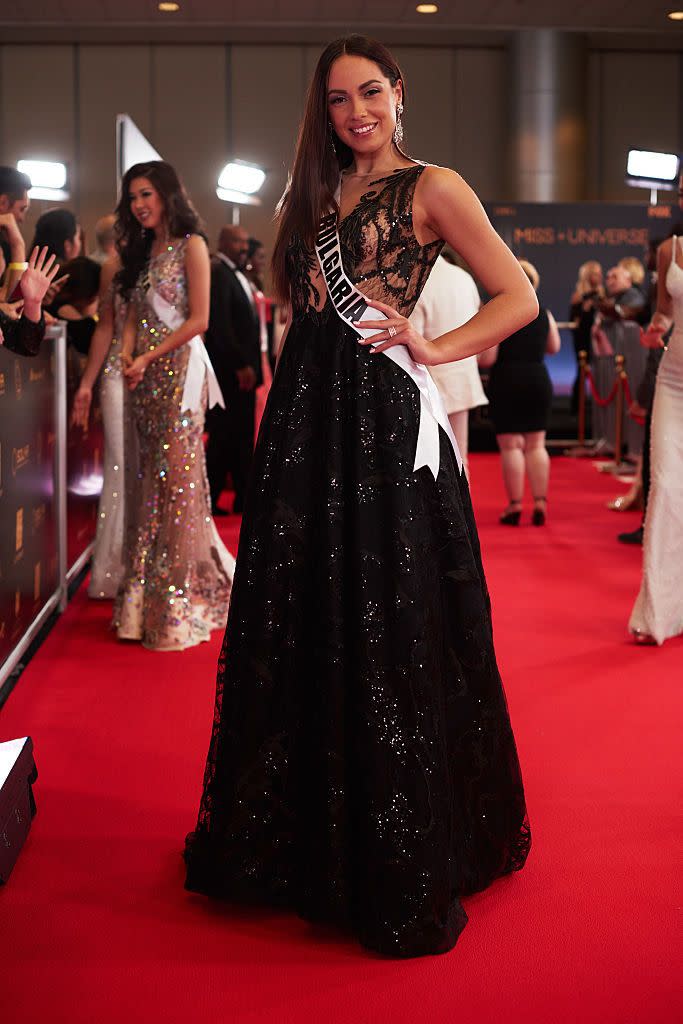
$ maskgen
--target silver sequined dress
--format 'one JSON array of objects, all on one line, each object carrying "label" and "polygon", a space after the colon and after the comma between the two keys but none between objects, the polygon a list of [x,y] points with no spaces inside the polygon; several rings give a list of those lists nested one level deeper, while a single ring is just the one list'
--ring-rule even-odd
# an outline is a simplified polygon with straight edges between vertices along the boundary
[{"label": "silver sequined dress", "polygon": [[[218,536],[210,511],[203,442],[206,383],[200,410],[184,409],[182,400],[189,355],[187,344],[151,362],[137,388],[132,393],[132,413],[138,439],[140,466],[130,499],[124,548],[125,574],[116,603],[114,623],[120,639],[141,640],[146,647],[157,650],[181,650],[208,639],[211,630],[225,625],[235,562]],[[138,280],[133,296],[137,319],[136,355],[149,351],[171,332],[156,314],[152,301],[153,291],[183,315],[188,316],[187,284],[184,261],[186,240],[182,240],[150,260]]]},{"label": "silver sequined dress", "polygon": [[[90,582],[88,591],[90,598],[111,599],[115,598],[123,576],[123,542],[125,507],[124,502],[125,491],[124,476],[125,468],[124,419],[125,393],[121,362],[121,347],[122,329],[125,316],[125,306],[113,288],[106,299],[113,304],[113,339],[100,380],[100,405],[102,413],[104,440],[103,484],[98,509],[98,519]],[[135,457],[129,448],[127,457]]]}]

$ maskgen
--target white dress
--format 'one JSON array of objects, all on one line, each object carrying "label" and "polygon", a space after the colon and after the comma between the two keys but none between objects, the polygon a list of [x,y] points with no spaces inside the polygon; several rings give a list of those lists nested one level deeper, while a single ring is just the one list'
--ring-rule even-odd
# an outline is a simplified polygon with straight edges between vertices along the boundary
[{"label": "white dress", "polygon": [[[410,318],[410,322],[425,339],[430,341],[465,324],[478,312],[481,302],[474,280],[467,272],[439,257],[436,262]],[[429,371],[438,387],[448,415],[488,404],[480,378],[476,355],[456,361],[429,367]]]},{"label": "white dress", "polygon": [[658,644],[683,632],[683,269],[676,261],[677,240],[675,235],[672,242],[672,259],[666,275],[666,287],[673,300],[674,329],[658,370],[653,408],[651,446],[651,485],[645,524],[643,555],[643,573],[641,587],[630,620],[629,629],[652,636]]},{"label": "white dress", "polygon": [[124,385],[121,367],[121,335],[126,312],[123,304],[112,288],[108,301],[114,303],[113,317],[114,335],[100,379],[100,404],[104,437],[104,464],[102,486],[97,514],[97,526],[88,593],[89,597],[114,599],[123,577],[123,537],[125,484],[124,479]]}]

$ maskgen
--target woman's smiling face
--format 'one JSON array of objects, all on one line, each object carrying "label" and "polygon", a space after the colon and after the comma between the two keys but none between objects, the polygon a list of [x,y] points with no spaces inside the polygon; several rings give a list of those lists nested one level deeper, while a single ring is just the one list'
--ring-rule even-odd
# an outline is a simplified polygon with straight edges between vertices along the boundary
[{"label": "woman's smiling face", "polygon": [[130,208],[133,215],[144,228],[154,230],[162,223],[164,215],[164,203],[156,188],[147,178],[142,177],[133,179],[130,184],[129,193]]},{"label": "woman's smiling face", "polygon": [[400,81],[393,87],[376,63],[364,57],[344,55],[336,60],[331,68],[328,83],[328,113],[333,129],[341,141],[360,154],[374,152],[391,142],[396,124],[396,108],[402,97],[402,87]]}]

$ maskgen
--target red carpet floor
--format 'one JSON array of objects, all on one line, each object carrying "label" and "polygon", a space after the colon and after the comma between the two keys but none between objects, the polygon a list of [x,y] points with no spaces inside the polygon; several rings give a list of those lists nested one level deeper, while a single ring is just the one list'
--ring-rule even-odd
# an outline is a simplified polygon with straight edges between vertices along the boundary
[{"label": "red carpet floor", "polygon": [[[637,525],[636,515],[609,513],[604,501],[623,489],[586,462],[554,460],[548,527],[500,528],[495,522],[504,500],[495,456],[473,458],[475,502],[493,603],[497,648],[520,749],[535,842],[526,870],[466,902],[470,922],[455,950],[446,956],[403,962],[378,959],[333,932],[316,930],[289,914],[232,910],[184,893],[180,852],[185,832],[193,826],[212,714],[215,663],[220,639],[186,653],[156,654],[115,642],[108,630],[109,607],[88,601],[83,587],[23,676],[0,716],[0,738],[33,735],[40,775],[36,790],[39,813],[9,884],[0,892],[0,1020],[8,1024],[205,1022],[349,1024],[435,1022],[667,1024],[675,1015],[676,908],[674,754],[683,654],[681,640],[655,650],[632,647],[625,626],[639,581],[640,551],[616,544],[616,530]],[[223,535],[234,546],[236,523],[230,519]]]}]

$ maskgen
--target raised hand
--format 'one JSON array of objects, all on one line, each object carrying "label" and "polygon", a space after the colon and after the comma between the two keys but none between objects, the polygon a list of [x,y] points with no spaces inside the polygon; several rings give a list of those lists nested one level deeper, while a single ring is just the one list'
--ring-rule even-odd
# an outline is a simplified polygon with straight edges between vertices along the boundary
[{"label": "raised hand", "polygon": [[28,267],[22,276],[20,282],[20,289],[26,304],[41,304],[50,286],[59,270],[59,265],[54,254],[49,254],[47,246],[40,249],[36,245],[31,254]]}]

